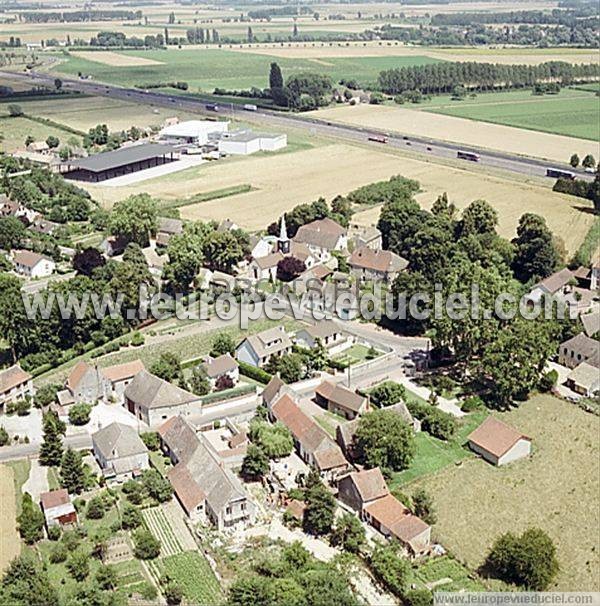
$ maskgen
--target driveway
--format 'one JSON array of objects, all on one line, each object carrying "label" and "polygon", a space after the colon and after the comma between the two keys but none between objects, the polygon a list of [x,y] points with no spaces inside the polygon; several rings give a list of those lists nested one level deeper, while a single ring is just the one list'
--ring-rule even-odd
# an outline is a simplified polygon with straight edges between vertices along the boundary
[{"label": "driveway", "polygon": [[0,414],[0,426],[3,426],[12,438],[16,435],[23,437],[28,436],[30,444],[40,444],[42,440],[42,413],[39,409],[32,407],[28,415],[24,416]]},{"label": "driveway", "polygon": [[49,490],[47,475],[48,468],[40,465],[38,457],[31,460],[30,474],[22,488],[22,492],[28,492],[31,496],[34,502],[38,502],[40,497],[41,493],[46,492]]}]

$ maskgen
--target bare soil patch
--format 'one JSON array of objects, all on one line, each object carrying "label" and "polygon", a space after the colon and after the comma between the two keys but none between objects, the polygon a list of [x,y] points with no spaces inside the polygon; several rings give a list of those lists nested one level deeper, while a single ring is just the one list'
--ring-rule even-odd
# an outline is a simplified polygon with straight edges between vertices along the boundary
[{"label": "bare soil patch", "polygon": [[91,61],[115,67],[147,66],[152,65],[161,65],[162,62],[142,57],[126,55],[110,51],[74,51],[72,55]]},{"label": "bare soil patch", "polygon": [[15,493],[13,477],[13,470],[9,467],[5,465],[0,465],[0,571],[3,571],[13,558],[19,555],[20,551],[20,541],[16,526],[16,508]]}]

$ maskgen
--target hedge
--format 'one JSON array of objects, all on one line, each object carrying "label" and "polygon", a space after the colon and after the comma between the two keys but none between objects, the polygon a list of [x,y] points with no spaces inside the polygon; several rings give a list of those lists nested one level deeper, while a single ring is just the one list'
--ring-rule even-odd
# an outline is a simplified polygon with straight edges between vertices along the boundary
[{"label": "hedge", "polygon": [[267,384],[273,377],[272,375],[260,368],[251,365],[247,363],[242,361],[238,361],[240,373],[263,384]]},{"label": "hedge", "polygon": [[453,437],[457,429],[457,423],[455,418],[451,415],[429,404],[424,404],[414,401],[407,401],[406,404],[408,409],[412,415],[421,421],[422,430],[439,439],[443,440],[447,440]]},{"label": "hedge", "polygon": [[250,393],[255,391],[255,386],[246,384],[234,388],[212,393],[201,397],[202,404],[206,405],[230,399]]}]

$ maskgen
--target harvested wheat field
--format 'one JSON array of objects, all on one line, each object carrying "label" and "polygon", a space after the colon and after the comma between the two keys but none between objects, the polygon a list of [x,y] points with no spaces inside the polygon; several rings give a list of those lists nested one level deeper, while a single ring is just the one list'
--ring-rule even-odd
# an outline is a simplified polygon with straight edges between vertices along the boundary
[{"label": "harvested wheat field", "polygon": [[401,107],[368,105],[363,104],[355,106],[348,105],[312,112],[315,117],[335,122],[362,126],[384,131],[397,131],[407,135],[421,136],[453,142],[457,144],[491,149],[521,155],[542,158],[564,163],[573,151],[577,151],[582,157],[588,154],[598,156],[598,145],[594,141],[581,139],[548,133],[537,132],[498,124],[487,123],[451,116],[423,112]]},{"label": "harvested wheat field", "polygon": [[161,65],[162,62],[142,57],[122,54],[110,51],[73,51],[71,54],[86,60],[92,61],[113,67],[132,67],[156,65]]},{"label": "harvested wheat field", "polygon": [[[550,228],[564,239],[568,251],[575,252],[593,221],[593,216],[581,209],[589,204],[584,200],[555,193],[544,187],[434,163],[405,157],[392,153],[343,144],[333,144],[299,152],[233,160],[204,165],[128,187],[106,187],[83,184],[93,197],[107,206],[133,193],[146,192],[160,199],[171,200],[244,184],[253,185],[254,191],[180,208],[182,217],[189,220],[221,220],[229,217],[248,230],[263,229],[284,212],[299,204],[313,201],[322,196],[331,200],[336,194],[344,194],[360,186],[399,174],[419,181],[423,191],[417,197],[424,207],[429,207],[440,193],[447,191],[453,202],[462,208],[475,199],[485,198],[497,209],[500,217],[499,230],[505,237],[513,237],[519,217],[525,212],[538,213],[546,217]],[[379,211],[376,207],[354,215],[362,224],[376,223]]]},{"label": "harvested wheat field", "polygon": [[10,561],[20,553],[20,541],[16,527],[16,513],[13,475],[13,471],[8,465],[0,465],[0,571],[4,570]]},{"label": "harvested wheat field", "polygon": [[241,52],[269,55],[285,58],[328,58],[425,56],[435,59],[450,61],[470,61],[509,64],[519,64],[536,65],[550,61],[565,61],[571,63],[596,63],[598,54],[591,50],[581,49],[530,49],[508,48],[504,49],[492,48],[445,48],[408,46],[396,41],[379,41],[377,42],[315,42],[275,44],[276,43],[244,45],[231,49]]},{"label": "harvested wheat field", "polygon": [[550,395],[537,395],[510,412],[497,414],[503,421],[532,438],[532,456],[499,468],[478,459],[465,460],[460,467],[450,465],[436,474],[415,482],[410,489],[425,488],[435,501],[438,520],[433,529],[434,536],[460,560],[473,568],[482,564],[494,540],[501,534],[507,532],[521,533],[529,527],[540,527],[550,535],[556,546],[560,569],[555,582],[548,590],[569,591],[600,591],[600,585],[597,573],[599,563],[600,514],[597,499],[600,488],[600,461],[598,444],[599,418]]}]

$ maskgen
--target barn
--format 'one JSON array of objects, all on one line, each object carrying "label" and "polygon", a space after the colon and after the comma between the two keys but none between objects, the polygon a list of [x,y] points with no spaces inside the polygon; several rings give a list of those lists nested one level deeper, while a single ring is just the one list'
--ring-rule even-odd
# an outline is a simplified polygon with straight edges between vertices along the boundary
[{"label": "barn", "polygon": [[195,120],[190,120],[167,126],[160,131],[159,136],[159,140],[169,144],[186,145],[184,144],[199,146],[205,145],[211,140],[215,140],[228,131],[229,121]]},{"label": "barn", "polygon": [[92,155],[86,158],[66,162],[61,165],[61,172],[65,178],[89,182],[99,182],[116,177],[132,173],[178,160],[179,155],[174,148],[168,145],[154,143],[150,144],[135,145],[112,151]]},{"label": "barn", "polygon": [[517,430],[490,415],[479,427],[468,436],[468,445],[475,452],[494,465],[500,466],[525,457],[531,453],[531,439]]}]

